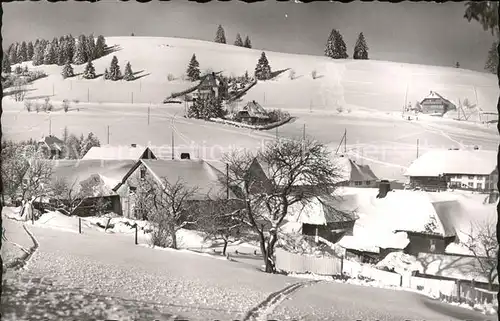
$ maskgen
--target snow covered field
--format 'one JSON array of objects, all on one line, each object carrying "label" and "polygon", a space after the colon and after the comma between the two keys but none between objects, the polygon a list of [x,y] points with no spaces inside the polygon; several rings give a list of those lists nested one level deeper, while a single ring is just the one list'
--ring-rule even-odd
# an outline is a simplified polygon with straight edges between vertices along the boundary
[{"label": "snow covered field", "polygon": [[[114,145],[128,145],[132,143],[159,146],[170,145],[173,125],[176,145],[193,146],[204,157],[215,158],[232,148],[259,148],[265,140],[279,136],[300,137],[306,123],[306,134],[328,144],[333,150],[337,148],[343,134],[347,130],[347,148],[350,155],[362,163],[369,164],[380,178],[403,180],[403,171],[416,156],[416,140],[419,139],[419,154],[430,148],[468,147],[476,145],[483,149],[497,149],[498,133],[493,126],[424,117],[410,121],[400,118],[408,82],[408,101],[413,103],[434,90],[453,100],[466,98],[475,103],[484,111],[496,110],[497,89],[495,75],[452,68],[406,64],[378,61],[331,60],[323,57],[266,52],[273,71],[292,68],[296,73],[296,79],[290,80],[286,71],[271,81],[260,82],[243,97],[243,103],[254,98],[267,109],[281,108],[292,113],[298,119],[275,130],[259,131],[231,127],[183,117],[184,105],[164,105],[160,102],[172,93],[184,90],[194,84],[181,80],[192,54],[196,53],[201,70],[221,71],[228,75],[240,76],[247,70],[252,73],[261,51],[201,41],[176,38],[132,37],[107,37],[107,44],[120,49],[115,53],[122,67],[128,60],[141,78],[131,82],[119,81],[104,81],[102,77],[92,80],[74,78],[63,80],[60,66],[38,66],[33,68],[45,70],[49,76],[34,83],[27,97],[42,102],[48,95],[57,110],[50,113],[26,112],[22,103],[14,103],[11,96],[4,98],[2,124],[6,138],[18,140],[41,137],[50,133],[60,135],[65,126],[74,134],[94,132],[103,144],[108,142]],[[110,62],[112,54],[94,61],[97,74],[101,74]],[[70,112],[64,113],[60,106],[63,99],[70,100]],[[311,73],[315,69],[320,77],[312,80]],[[81,72],[84,66],[75,66],[75,73]],[[168,74],[173,74],[176,80],[167,81]],[[344,110],[340,113],[336,110],[340,105]],[[148,123],[148,106],[150,114]]]}]

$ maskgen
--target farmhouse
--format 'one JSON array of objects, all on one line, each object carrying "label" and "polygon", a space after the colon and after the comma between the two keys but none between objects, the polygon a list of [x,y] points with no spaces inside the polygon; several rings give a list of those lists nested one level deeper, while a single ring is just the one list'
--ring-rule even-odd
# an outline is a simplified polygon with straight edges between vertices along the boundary
[{"label": "farmhouse", "polygon": [[342,155],[338,157],[335,157],[334,162],[341,170],[344,176],[344,186],[356,187],[375,188],[377,187],[378,177],[376,176],[368,165],[364,165],[358,164],[353,160],[348,157]]},{"label": "farmhouse", "polygon": [[246,104],[246,105],[236,112],[235,116],[235,120],[246,123],[251,124],[264,124],[269,122],[270,118],[266,110],[259,104],[254,100]]},{"label": "farmhouse", "polygon": [[215,73],[213,72],[207,74],[201,78],[200,82],[195,92],[193,92],[193,98],[199,98],[203,99],[212,98],[220,98],[224,95],[227,90],[223,79]]},{"label": "farmhouse", "polygon": [[43,138],[39,141],[39,148],[41,148],[43,152],[47,155],[48,158],[53,159],[57,159],[61,157],[64,147],[64,142],[55,136],[51,135],[50,135]]},{"label": "farmhouse", "polygon": [[[66,192],[59,195],[58,200],[61,203],[65,203],[77,201],[81,201],[80,197],[76,197],[79,193],[83,186],[87,184],[92,187],[92,191],[87,191],[84,196],[86,199],[74,210],[73,215],[86,216],[92,215],[96,204],[100,200],[104,200],[108,205],[107,210],[115,213],[121,215],[122,211],[119,197],[112,189],[135,163],[129,160],[58,160],[56,161],[51,161],[53,170],[51,178],[53,183],[64,180],[68,188]],[[54,198],[49,202],[54,205],[58,205]]]},{"label": "farmhouse", "polygon": [[188,201],[202,202],[220,198],[231,199],[235,198],[233,191],[227,189],[223,181],[225,174],[219,170],[223,165],[201,160],[191,160],[187,159],[179,160],[163,160],[141,159],[134,164],[115,186],[113,190],[121,196],[123,215],[130,218],[145,218],[146,213],[142,213],[135,209],[135,205],[137,189],[141,181],[149,178],[161,185],[165,180],[172,184],[180,181],[187,189],[196,188],[196,192],[189,197]]},{"label": "farmhouse", "polygon": [[93,147],[81,158],[84,160],[132,160],[136,161],[140,159],[155,159],[157,158],[153,152],[150,147],[138,147],[137,144],[132,144],[129,146],[113,146],[109,145],[98,147]]},{"label": "farmhouse", "polygon": [[421,108],[421,112],[425,114],[439,114],[443,115],[447,112],[451,110],[456,110],[457,108],[456,104],[445,98],[437,92],[430,91],[429,95],[422,99],[419,103]]},{"label": "farmhouse", "polygon": [[496,184],[498,179],[497,160],[497,151],[475,150],[435,150],[426,153],[412,163],[405,174],[410,180],[411,187],[419,187],[426,190],[464,189],[488,192],[497,190]]}]

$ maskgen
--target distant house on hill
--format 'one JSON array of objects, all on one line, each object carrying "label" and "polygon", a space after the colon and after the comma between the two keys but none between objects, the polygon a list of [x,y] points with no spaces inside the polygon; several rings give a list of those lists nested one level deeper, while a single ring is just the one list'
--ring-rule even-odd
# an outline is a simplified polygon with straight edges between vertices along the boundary
[{"label": "distant house on hill", "polygon": [[42,150],[47,156],[48,158],[53,159],[57,159],[61,157],[64,147],[64,142],[55,136],[51,135],[50,135],[43,138],[39,141],[39,146]]},{"label": "distant house on hill", "polygon": [[224,96],[227,92],[227,88],[226,88],[224,80],[219,75],[214,72],[207,74],[201,78],[199,85],[197,87],[196,91],[193,92],[193,98],[207,99],[208,98],[220,98]]},{"label": "distant house on hill", "polygon": [[82,159],[87,160],[132,160],[136,161],[140,159],[155,159],[157,158],[155,154],[149,147],[139,147],[135,144],[131,144],[130,146],[110,146],[110,145],[98,147],[93,147],[84,155]]},{"label": "distant house on hill", "polygon": [[259,104],[255,100],[248,102],[245,106],[235,112],[235,120],[246,123],[251,124],[264,124],[269,122],[270,118],[266,110]]},{"label": "distant house on hill", "polygon": [[410,185],[414,187],[419,187],[426,190],[464,189],[488,192],[497,191],[498,170],[497,167],[497,152],[484,150],[434,150],[426,153],[421,156],[410,165],[405,174],[410,180]]},{"label": "distant house on hill", "polygon": [[457,110],[457,105],[444,97],[438,93],[433,91],[430,91],[429,95],[422,99],[419,103],[422,113],[427,114],[439,114],[443,115],[447,112],[451,110]]}]

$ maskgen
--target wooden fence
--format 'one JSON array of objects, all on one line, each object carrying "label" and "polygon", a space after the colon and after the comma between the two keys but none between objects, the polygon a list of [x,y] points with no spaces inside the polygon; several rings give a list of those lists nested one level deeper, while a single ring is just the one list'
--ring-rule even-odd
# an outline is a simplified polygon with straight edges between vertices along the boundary
[{"label": "wooden fence", "polygon": [[342,259],[330,257],[318,257],[311,255],[302,255],[288,252],[278,247],[275,252],[276,258],[276,269],[284,271],[298,273],[306,273],[308,272],[323,275],[340,275],[342,272]]}]

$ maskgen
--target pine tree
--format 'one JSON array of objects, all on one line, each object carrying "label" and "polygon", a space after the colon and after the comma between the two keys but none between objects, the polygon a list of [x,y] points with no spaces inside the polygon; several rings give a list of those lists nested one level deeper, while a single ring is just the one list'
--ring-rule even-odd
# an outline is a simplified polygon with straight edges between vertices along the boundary
[{"label": "pine tree", "polygon": [[74,71],[69,60],[67,60],[66,64],[64,66],[62,71],[62,75],[64,79],[69,78],[74,76]]},{"label": "pine tree", "polygon": [[86,46],[86,50],[87,58],[90,59],[94,60],[96,58],[95,47],[95,39],[93,34],[91,34],[88,38],[87,36]]},{"label": "pine tree", "polygon": [[258,80],[267,80],[271,78],[271,68],[267,59],[265,52],[262,52],[261,56],[258,61],[257,65],[255,69],[255,75]]},{"label": "pine tree", "polygon": [[66,53],[66,57],[71,60],[69,61],[74,61],[74,56],[76,49],[76,42],[75,38],[71,35],[70,35],[66,37],[66,47],[65,45]]},{"label": "pine tree", "polygon": [[190,81],[195,81],[199,80],[200,76],[199,64],[196,58],[195,54],[193,54],[187,69],[187,75]]},{"label": "pine tree", "polygon": [[9,59],[12,64],[17,64],[19,62],[18,59],[18,50],[19,44],[17,43],[15,43],[10,51],[9,55]]},{"label": "pine tree", "polygon": [[83,35],[81,35],[78,40],[77,44],[76,45],[76,50],[74,54],[73,60],[75,64],[82,64],[89,60],[87,59],[86,46],[86,37]]},{"label": "pine tree", "polygon": [[247,82],[250,78],[249,75],[247,70],[246,69],[244,76],[244,78]]},{"label": "pine tree", "polygon": [[347,50],[346,45],[340,32],[336,31],[335,33],[335,37],[334,44],[335,50],[337,54],[337,56],[333,58],[340,59],[344,59],[348,58]]},{"label": "pine tree", "polygon": [[105,80],[109,80],[110,78],[110,74],[107,68],[106,68],[104,72],[104,78]]},{"label": "pine tree", "polygon": [[24,40],[21,44],[20,49],[20,51],[18,55],[19,62],[23,62],[28,61],[27,43]]},{"label": "pine tree", "polygon": [[82,158],[92,147],[100,147],[100,142],[98,138],[97,138],[91,131],[85,139],[82,134],[80,138],[81,142],[80,154]]},{"label": "pine tree", "polygon": [[247,48],[252,48],[251,42],[248,36],[246,36],[244,43],[244,47]]},{"label": "pine tree", "polygon": [[238,33],[236,37],[236,39],[234,45],[236,46],[243,47],[243,42],[241,37],[239,33]]},{"label": "pine tree", "polygon": [[499,62],[499,58],[497,49],[498,45],[498,42],[494,42],[488,52],[488,55],[487,60],[485,66],[485,70],[486,70],[492,73],[497,73],[497,70]]},{"label": "pine tree", "polygon": [[332,58],[335,58],[336,56],[335,43],[336,32],[338,32],[334,29],[333,28],[328,38],[325,50],[325,56]]},{"label": "pine tree", "polygon": [[95,52],[96,50],[96,58],[104,57],[106,48],[105,39],[102,35],[99,35],[96,41]]},{"label": "pine tree", "polygon": [[89,59],[86,66],[85,67],[84,73],[83,73],[82,77],[86,79],[92,79],[96,78],[95,69],[93,65],[91,60]]},{"label": "pine tree", "polygon": [[57,55],[57,63],[59,66],[63,66],[68,61],[67,50],[66,48],[67,44],[64,40],[63,42],[59,42],[58,50]]},{"label": "pine tree", "polygon": [[44,62],[44,55],[45,47],[43,42],[39,42],[39,44],[34,48],[33,63],[34,66],[42,65]]},{"label": "pine tree", "polygon": [[33,43],[31,40],[28,44],[27,49],[27,60],[30,61],[33,59],[34,52],[34,48]]},{"label": "pine tree", "polygon": [[46,66],[47,65],[53,64],[57,62],[56,55],[53,44],[48,44],[46,47],[44,54],[44,58],[43,62]]},{"label": "pine tree", "polygon": [[353,59],[359,59],[368,60],[368,46],[367,46],[365,38],[362,32],[361,32],[358,37],[357,41],[354,48]]},{"label": "pine tree", "polygon": [[134,76],[133,71],[132,71],[130,62],[127,62],[126,67],[125,65],[124,75],[123,79],[127,81],[129,81],[134,80]]},{"label": "pine tree", "polygon": [[216,33],[215,42],[218,43],[226,44],[225,32],[224,31],[223,27],[220,25],[219,25]]},{"label": "pine tree", "polygon": [[116,56],[112,56],[114,57],[112,58],[109,70],[109,74],[110,80],[116,81],[122,78],[120,68],[118,64],[118,60]]},{"label": "pine tree", "polygon": [[2,73],[11,73],[12,71],[11,66],[8,55],[5,53],[3,54],[2,63]]}]

